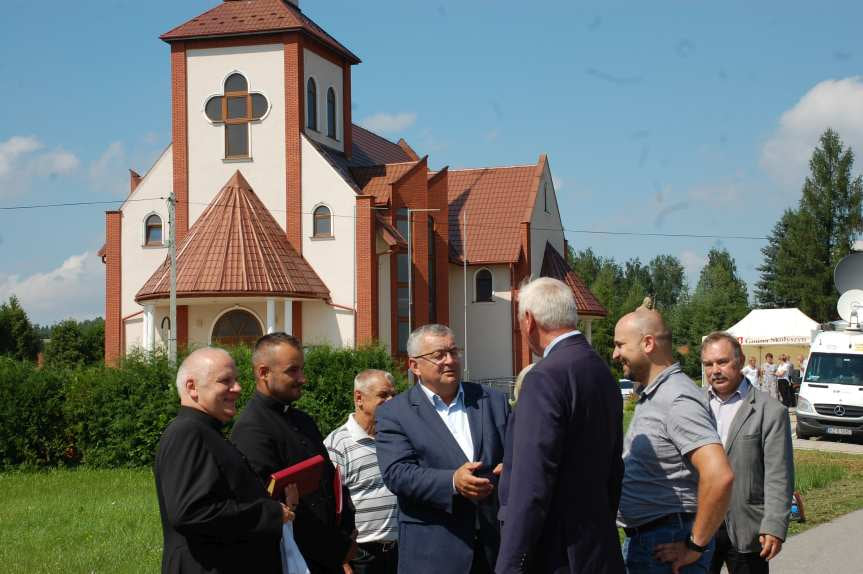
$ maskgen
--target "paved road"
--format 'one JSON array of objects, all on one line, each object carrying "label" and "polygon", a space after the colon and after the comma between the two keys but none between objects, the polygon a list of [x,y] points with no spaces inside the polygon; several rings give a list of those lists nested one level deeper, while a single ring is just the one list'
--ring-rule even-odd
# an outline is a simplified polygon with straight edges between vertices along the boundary
[{"label": "paved road", "polygon": [[[839,442],[838,440],[821,438],[805,439],[797,439],[795,433],[793,436],[793,449],[814,450],[829,452],[835,452],[851,454],[863,454],[863,444],[852,442]],[[792,433],[794,433],[796,425],[796,417],[794,411],[790,409],[789,414],[791,418]]]},{"label": "paved road", "polygon": [[861,532],[863,532],[863,510],[859,510],[843,516],[829,523],[823,524],[790,538],[785,544],[780,554],[770,564],[771,571],[786,574],[859,574],[863,569],[863,544],[861,544]]}]

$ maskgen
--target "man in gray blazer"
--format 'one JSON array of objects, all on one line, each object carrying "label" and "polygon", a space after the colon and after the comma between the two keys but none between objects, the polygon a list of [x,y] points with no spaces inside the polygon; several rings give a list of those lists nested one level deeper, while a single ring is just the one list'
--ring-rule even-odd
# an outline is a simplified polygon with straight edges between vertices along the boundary
[{"label": "man in gray blazer", "polygon": [[768,573],[768,562],[780,552],[787,533],[794,480],[793,456],[789,417],[786,408],[776,400],[752,387],[743,375],[744,355],[737,339],[725,332],[713,332],[702,343],[701,360],[709,385],[706,391],[722,442],[735,475],[731,503],[724,523],[716,534],[716,546],[710,572],[718,574],[725,562],[730,574]]}]

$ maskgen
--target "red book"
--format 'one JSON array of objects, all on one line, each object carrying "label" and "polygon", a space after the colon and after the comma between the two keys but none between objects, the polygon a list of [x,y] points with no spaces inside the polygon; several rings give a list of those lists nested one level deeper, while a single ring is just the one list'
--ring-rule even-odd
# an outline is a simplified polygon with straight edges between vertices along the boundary
[{"label": "red book", "polygon": [[340,524],[343,507],[343,497],[342,484],[339,467],[334,464],[334,470],[333,487],[335,499],[336,513],[336,520],[337,524]]},{"label": "red book", "polygon": [[272,474],[271,474],[267,489],[272,498],[279,499],[283,497],[284,489],[290,484],[296,484],[300,496],[306,495],[319,489],[325,461],[323,455],[317,455]]}]

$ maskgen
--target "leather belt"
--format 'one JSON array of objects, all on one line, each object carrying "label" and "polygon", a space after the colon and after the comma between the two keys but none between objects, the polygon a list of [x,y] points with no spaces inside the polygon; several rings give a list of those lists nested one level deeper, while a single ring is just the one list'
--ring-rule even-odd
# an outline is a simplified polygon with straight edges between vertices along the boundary
[{"label": "leather belt", "polygon": [[675,523],[680,524],[685,521],[694,520],[696,514],[692,513],[673,513],[653,520],[641,525],[633,527],[625,527],[624,531],[627,537],[633,537],[650,531],[662,526]]},{"label": "leather belt", "polygon": [[358,546],[372,554],[377,554],[389,552],[397,548],[397,541],[393,540],[391,541],[358,543]]}]

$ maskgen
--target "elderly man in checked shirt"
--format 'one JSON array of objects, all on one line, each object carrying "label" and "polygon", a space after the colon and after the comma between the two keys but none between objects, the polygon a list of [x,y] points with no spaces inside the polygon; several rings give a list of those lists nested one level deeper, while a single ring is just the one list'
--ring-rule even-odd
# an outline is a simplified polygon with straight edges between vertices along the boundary
[{"label": "elderly man in checked shirt", "polygon": [[368,369],[359,373],[354,380],[354,393],[355,412],[350,414],[346,423],[332,431],[324,441],[333,462],[339,469],[344,483],[348,488],[356,510],[356,521],[358,549],[356,557],[349,563],[354,574],[396,574],[398,562],[397,544],[398,532],[398,506],[396,496],[387,489],[383,482],[377,458],[375,436],[375,413],[378,407],[396,395],[393,375],[382,370]]}]

